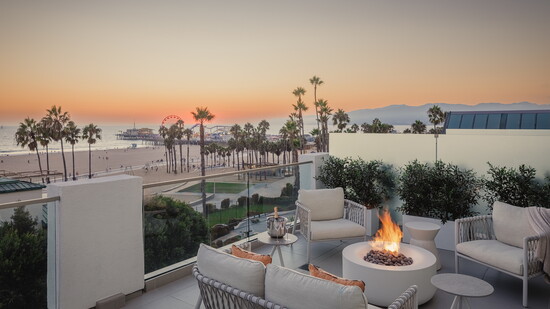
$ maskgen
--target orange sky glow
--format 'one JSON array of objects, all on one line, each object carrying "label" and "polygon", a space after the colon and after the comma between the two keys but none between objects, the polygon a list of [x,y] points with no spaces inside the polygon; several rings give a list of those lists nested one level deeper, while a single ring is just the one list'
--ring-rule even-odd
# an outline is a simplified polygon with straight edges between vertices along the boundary
[{"label": "orange sky glow", "polygon": [[309,78],[317,74],[325,83],[318,88],[317,97],[327,99],[331,107],[348,111],[399,104],[416,105],[441,102],[472,105],[485,102],[511,103],[524,101],[550,105],[550,2],[545,0],[383,1],[207,1],[77,1],[44,2],[0,1],[0,123],[18,123],[26,116],[41,118],[52,104],[61,105],[77,122],[112,123],[158,123],[167,115],[176,114],[189,124],[194,107],[207,106],[216,117],[215,122],[226,124],[287,116],[296,100],[291,91],[299,85],[307,90],[304,100],[311,109],[305,114],[314,114],[313,91]]}]

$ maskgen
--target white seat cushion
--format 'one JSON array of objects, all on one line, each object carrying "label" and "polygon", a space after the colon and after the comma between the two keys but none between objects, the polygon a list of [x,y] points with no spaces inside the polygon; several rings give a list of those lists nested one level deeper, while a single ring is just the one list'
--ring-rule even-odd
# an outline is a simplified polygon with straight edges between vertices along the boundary
[{"label": "white seat cushion", "polygon": [[311,210],[311,221],[324,220],[329,220],[342,218],[344,214],[344,193],[342,188],[335,188],[333,189],[325,189],[307,190],[301,189],[299,192],[298,201]]},{"label": "white seat cushion", "polygon": [[197,265],[201,273],[205,276],[236,288],[263,298],[265,294],[265,267],[263,263],[246,259],[236,257],[232,255],[225,253],[206,245],[201,244],[197,255]]},{"label": "white seat cushion", "polygon": [[265,299],[289,308],[312,309],[332,309],[336,308],[349,309],[363,309],[367,308],[367,302],[366,298],[359,287],[355,286],[347,286],[323,279],[314,277],[292,270],[275,265],[268,264],[266,274],[266,292]]},{"label": "white seat cushion", "polygon": [[311,231],[311,240],[318,240],[337,239],[353,237],[362,237],[366,235],[366,228],[354,222],[344,219],[337,219],[335,220],[313,221],[312,220],[310,229]]},{"label": "white seat cushion", "polygon": [[496,201],[493,205],[493,210],[492,215],[494,232],[496,239],[506,244],[518,247],[523,248],[523,238],[536,235],[535,231],[532,229],[528,219],[527,209],[525,208],[519,207]]},{"label": "white seat cushion", "polygon": [[523,275],[523,249],[505,244],[497,240],[478,240],[474,241],[471,241],[458,244],[456,247],[457,252],[489,265],[505,270],[518,275]]}]

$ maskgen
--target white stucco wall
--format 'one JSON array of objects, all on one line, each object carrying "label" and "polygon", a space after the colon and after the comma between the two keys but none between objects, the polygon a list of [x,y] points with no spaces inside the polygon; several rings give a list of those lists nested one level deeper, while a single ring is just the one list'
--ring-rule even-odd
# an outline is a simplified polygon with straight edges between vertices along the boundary
[{"label": "white stucco wall", "polygon": [[[480,176],[485,176],[489,168],[487,161],[496,166],[517,167],[521,164],[529,165],[537,170],[537,177],[542,179],[546,175],[550,174],[550,132],[546,130],[502,130],[487,132],[487,130],[450,130],[449,134],[439,135],[438,142],[438,158],[444,162],[455,164],[462,168],[473,169]],[[421,162],[433,162],[435,158],[435,139],[433,135],[425,134],[398,134],[330,133],[330,155],[342,158],[348,157],[369,160],[379,159],[398,168],[417,158]],[[388,202],[391,209],[400,206],[401,202],[397,199]],[[481,202],[475,210],[482,212],[486,211],[485,203]]]},{"label": "white stucco wall", "polygon": [[320,189],[325,187],[323,183],[315,178],[319,173],[322,165],[325,159],[329,157],[329,153],[309,153],[305,154],[299,155],[299,162],[304,162],[311,161],[314,163],[304,165],[300,165],[300,189]]},{"label": "white stucco wall", "polygon": [[121,175],[94,179],[52,184],[48,186],[48,196],[60,196],[61,199],[55,210],[48,214],[50,224],[55,223],[55,242],[48,240],[49,252],[54,249],[57,263],[48,265],[49,281],[53,270],[57,281],[57,290],[48,285],[48,303],[58,302],[56,308],[87,308],[94,307],[97,301],[118,293],[128,294],[142,289],[144,285],[144,262],[142,220],[142,179],[134,176]]}]

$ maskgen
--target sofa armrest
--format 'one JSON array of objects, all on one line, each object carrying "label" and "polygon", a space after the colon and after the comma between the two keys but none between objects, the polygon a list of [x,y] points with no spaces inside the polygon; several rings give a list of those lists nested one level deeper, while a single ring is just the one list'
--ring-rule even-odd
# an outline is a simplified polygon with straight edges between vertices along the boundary
[{"label": "sofa armrest", "polygon": [[486,215],[482,216],[478,216],[466,218],[459,219],[455,221],[455,245],[463,242],[478,240],[486,240],[495,239],[493,230],[492,217],[491,215]]},{"label": "sofa armrest", "polygon": [[537,259],[536,254],[537,249],[540,241],[540,236],[535,236],[525,237],[523,240],[524,261],[527,262],[523,265],[527,265],[527,272],[524,268],[524,273],[527,273],[528,276],[539,274],[542,272],[542,266],[543,266],[542,262]]},{"label": "sofa armrest", "polygon": [[345,199],[344,202],[344,218],[353,222],[359,224],[364,227],[366,227],[366,223],[365,214],[366,207],[360,204],[350,200]]},{"label": "sofa armrest", "polygon": [[388,308],[389,309],[418,309],[417,290],[418,289],[416,285],[413,285],[410,287],[397,298]]},{"label": "sofa armrest", "polygon": [[297,201],[295,202],[296,207],[295,220],[292,230],[292,234],[295,234],[296,230],[297,223],[299,220],[300,224],[300,228],[299,230],[309,242],[310,237],[311,215],[311,210],[304,205]]}]

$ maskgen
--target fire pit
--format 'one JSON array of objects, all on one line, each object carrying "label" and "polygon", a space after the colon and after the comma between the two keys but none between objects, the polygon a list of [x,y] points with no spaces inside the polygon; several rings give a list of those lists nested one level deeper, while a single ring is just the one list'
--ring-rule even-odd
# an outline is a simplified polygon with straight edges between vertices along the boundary
[{"label": "fire pit", "polygon": [[[387,307],[405,290],[413,284],[418,286],[418,303],[423,304],[432,298],[437,289],[430,282],[431,277],[436,274],[436,257],[430,252],[420,247],[399,243],[402,233],[398,226],[392,223],[388,213],[381,216],[382,228],[378,231],[374,241],[356,243],[346,247],[342,252],[343,262],[343,278],[364,280],[366,286],[365,293],[369,303],[379,306]],[[363,260],[371,250],[387,250],[402,254],[413,261],[411,265],[394,266],[386,265],[380,265]]]}]

